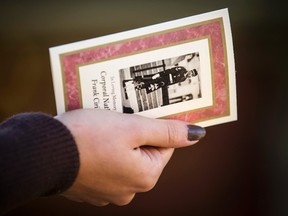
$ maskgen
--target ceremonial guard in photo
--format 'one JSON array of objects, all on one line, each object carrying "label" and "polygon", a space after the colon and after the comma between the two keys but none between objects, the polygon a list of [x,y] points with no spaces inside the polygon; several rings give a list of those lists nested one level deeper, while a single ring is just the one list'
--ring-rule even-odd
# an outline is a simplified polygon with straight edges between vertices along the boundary
[{"label": "ceremonial guard in photo", "polygon": [[196,69],[191,70],[187,71],[185,67],[179,66],[178,66],[159,72],[155,74],[139,76],[134,77],[134,84],[136,89],[138,90],[142,89],[146,89],[146,92],[149,93],[154,91],[160,88],[171,85],[181,82],[185,81],[188,77],[193,77],[198,75],[198,73]]}]

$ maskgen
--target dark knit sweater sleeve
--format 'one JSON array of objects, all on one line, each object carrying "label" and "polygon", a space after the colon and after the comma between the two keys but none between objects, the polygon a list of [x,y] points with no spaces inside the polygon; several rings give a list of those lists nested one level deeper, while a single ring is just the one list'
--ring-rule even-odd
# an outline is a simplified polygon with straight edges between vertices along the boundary
[{"label": "dark knit sweater sleeve", "polygon": [[78,174],[79,166],[79,156],[76,144],[71,133],[62,123],[51,116],[41,113],[24,113],[12,117],[1,124],[0,125],[0,215],[6,211],[14,208],[26,202],[41,196],[54,195],[65,191],[70,187]]}]

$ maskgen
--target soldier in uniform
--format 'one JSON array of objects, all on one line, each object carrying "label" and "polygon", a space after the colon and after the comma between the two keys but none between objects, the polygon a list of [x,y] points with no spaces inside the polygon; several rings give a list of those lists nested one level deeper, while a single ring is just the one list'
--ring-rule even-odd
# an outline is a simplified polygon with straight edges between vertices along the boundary
[{"label": "soldier in uniform", "polygon": [[155,74],[141,76],[135,77],[134,81],[135,87],[135,88],[139,90],[142,89],[146,89],[146,92],[149,93],[154,91],[165,86],[173,85],[174,84],[185,81],[188,77],[197,76],[198,74],[197,70],[195,69],[188,71],[187,71],[185,67],[179,66],[175,66],[175,67],[159,72]]}]

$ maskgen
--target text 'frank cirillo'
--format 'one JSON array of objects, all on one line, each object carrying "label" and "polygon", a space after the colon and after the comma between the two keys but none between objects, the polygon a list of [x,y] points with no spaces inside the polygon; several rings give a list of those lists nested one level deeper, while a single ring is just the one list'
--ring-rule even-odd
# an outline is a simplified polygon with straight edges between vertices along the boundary
[{"label": "text 'frank cirillo'", "polygon": [[113,76],[108,77],[106,71],[102,71],[100,74],[99,78],[95,79],[92,79],[93,102],[94,108],[99,109],[115,110],[116,112],[116,100],[117,98],[115,92],[115,77]]}]

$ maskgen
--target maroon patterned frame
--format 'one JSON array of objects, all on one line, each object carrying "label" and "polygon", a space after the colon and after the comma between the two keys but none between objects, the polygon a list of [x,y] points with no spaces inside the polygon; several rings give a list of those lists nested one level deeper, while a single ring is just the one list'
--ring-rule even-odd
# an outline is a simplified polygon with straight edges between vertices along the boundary
[{"label": "maroon patterned frame", "polygon": [[213,97],[213,103],[211,106],[203,107],[182,113],[178,113],[167,117],[192,122],[197,122],[214,119],[230,115],[229,84],[228,67],[226,41],[223,23],[223,18],[218,18],[203,22],[171,29],[137,37],[88,48],[66,53],[59,55],[60,59],[63,79],[63,88],[65,100],[65,111],[82,108],[81,92],[78,71],[80,66],[84,64],[91,64],[106,60],[118,58],[152,50],[159,49],[192,40],[196,41],[205,38],[209,39],[211,70]]}]

